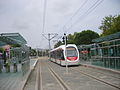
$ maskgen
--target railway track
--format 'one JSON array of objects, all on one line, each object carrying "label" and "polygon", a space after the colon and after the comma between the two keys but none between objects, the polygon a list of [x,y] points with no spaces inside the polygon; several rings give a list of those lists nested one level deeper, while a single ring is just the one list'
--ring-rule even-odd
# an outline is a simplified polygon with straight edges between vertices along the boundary
[{"label": "railway track", "polygon": [[[95,72],[93,76],[92,72],[82,71],[78,69],[80,68],[70,68],[70,69],[80,73],[81,74],[85,75],[86,76],[94,79],[102,83],[106,84],[115,88],[119,90],[120,90],[120,83],[117,85],[108,81],[107,81],[104,79],[98,78],[100,77],[95,76]],[[111,77],[113,77],[112,75]],[[115,76],[114,78],[116,78]],[[119,79],[118,77],[117,79]],[[97,71],[97,73],[98,73],[98,72]],[[103,74],[103,73],[102,72],[102,74]]]},{"label": "railway track", "polygon": [[71,90],[67,85],[60,77],[51,67],[52,66],[48,65],[49,69],[49,70],[51,73],[56,79],[63,89],[64,90]]},{"label": "railway track", "polygon": [[[44,78],[44,73],[41,71],[45,69],[42,69],[42,67],[44,65],[44,67],[47,67],[45,68],[46,71],[48,69],[49,73],[47,72],[49,74],[49,76],[52,76],[52,82],[51,83],[53,83],[53,82],[56,83],[56,81],[59,87],[59,88],[56,87],[57,90],[72,90],[67,86],[67,84],[64,82],[64,80],[61,79],[60,76],[52,68],[50,65],[44,62],[42,62],[42,60],[39,60],[38,64],[39,63],[39,65],[38,65],[38,71],[37,71],[37,79],[36,79],[37,81],[36,81],[36,89],[35,90],[46,90],[45,88],[44,83],[48,83],[47,80],[45,80],[45,78]],[[55,88],[55,85],[54,85],[54,88],[52,87],[53,89],[56,90],[54,89]],[[47,90],[51,89],[50,90],[53,90],[50,88],[49,89],[47,88]],[[46,82],[45,82],[46,81]],[[44,82],[44,83],[43,83]]]},{"label": "railway track", "polygon": [[[28,85],[28,89],[23,89],[26,90],[89,90],[87,89],[92,90],[120,90],[120,89],[119,85],[114,84],[110,82],[106,81],[106,79],[100,78],[98,77],[102,75],[102,73],[98,73],[94,71],[94,75],[95,74],[94,76],[92,72],[92,68],[91,71],[87,68],[88,69],[84,69],[79,67],[69,67],[68,69],[68,73],[66,73],[66,68],[51,62],[44,59],[40,59],[38,62],[34,72],[34,74],[30,74],[34,76],[31,76],[31,78],[33,80],[29,80],[31,81],[33,85],[32,84],[30,88],[28,84],[27,87]],[[111,78],[118,79],[114,77],[110,77],[110,75],[108,76]],[[28,83],[30,83],[29,81],[28,79]]]},{"label": "railway track", "polygon": [[38,66],[36,79],[36,83],[35,86],[36,84],[35,90],[43,90],[42,86],[42,82],[41,69],[41,64],[40,66],[41,61],[39,59],[38,64]]}]

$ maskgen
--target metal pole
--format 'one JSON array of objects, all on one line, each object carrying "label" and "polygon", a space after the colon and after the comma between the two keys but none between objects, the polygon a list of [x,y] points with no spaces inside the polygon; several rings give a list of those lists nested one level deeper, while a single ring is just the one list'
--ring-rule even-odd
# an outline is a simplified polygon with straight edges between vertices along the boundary
[{"label": "metal pole", "polygon": [[[41,34],[48,40],[49,46],[49,52],[51,50],[50,43],[50,41],[58,35],[59,34],[53,33],[48,33],[48,37],[45,36],[45,34]],[[49,37],[52,35],[53,35],[53,37]],[[49,54],[49,59],[50,57],[50,52]]]},{"label": "metal pole", "polygon": [[42,56],[43,58],[43,49],[41,50]]},{"label": "metal pole", "polygon": [[65,56],[66,68],[66,72],[68,75],[68,66],[67,59],[67,55],[66,42],[66,34],[64,33],[65,45]]},{"label": "metal pole", "polygon": [[[50,37],[50,33],[48,33],[48,37],[49,47],[49,52],[51,48],[50,45],[50,39],[51,41]],[[49,54],[49,60],[50,58],[50,52]]]},{"label": "metal pole", "polygon": [[38,48],[36,46],[36,55],[38,59]]},{"label": "metal pole", "polygon": [[37,59],[38,57],[38,47],[37,49]]}]

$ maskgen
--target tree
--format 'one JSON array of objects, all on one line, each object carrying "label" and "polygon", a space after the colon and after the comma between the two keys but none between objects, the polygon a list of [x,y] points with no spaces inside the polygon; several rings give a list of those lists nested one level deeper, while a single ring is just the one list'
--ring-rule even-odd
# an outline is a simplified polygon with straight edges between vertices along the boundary
[{"label": "tree", "polygon": [[108,16],[104,18],[103,17],[102,25],[98,28],[102,30],[102,32],[101,36],[104,36],[112,34],[118,32],[120,32],[120,15],[116,16],[115,16],[109,15],[111,16]]},{"label": "tree", "polygon": [[0,53],[3,53],[4,51],[4,49],[2,48],[0,48]]},{"label": "tree", "polygon": [[93,39],[99,38],[99,34],[95,32],[90,30],[86,30],[85,32],[85,30],[81,32],[76,34],[76,35],[74,39],[75,44],[78,45],[87,44],[91,44]]},{"label": "tree", "polygon": [[67,43],[70,44],[74,44],[75,42],[75,38],[78,33],[79,32],[74,32],[73,36],[72,34],[70,34],[66,37],[68,37],[68,39]]},{"label": "tree", "polygon": [[54,48],[59,47],[61,44],[62,46],[62,42],[60,41],[59,41],[54,45]]},{"label": "tree", "polygon": [[74,43],[74,35],[70,34],[66,37],[68,37],[68,39],[67,43],[72,44]]},{"label": "tree", "polygon": [[14,47],[21,47],[21,45],[17,44],[14,44],[10,46]]},{"label": "tree", "polygon": [[30,52],[31,57],[32,56],[36,56],[37,54],[36,50],[35,49],[31,49]]}]

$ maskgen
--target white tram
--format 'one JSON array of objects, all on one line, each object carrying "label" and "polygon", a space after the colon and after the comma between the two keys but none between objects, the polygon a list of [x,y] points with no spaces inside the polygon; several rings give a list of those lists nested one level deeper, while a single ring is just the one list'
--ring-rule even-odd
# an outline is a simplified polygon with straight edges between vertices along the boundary
[{"label": "white tram", "polygon": [[79,65],[79,52],[76,45],[74,44],[68,44],[65,49],[65,45],[62,45],[54,49],[49,52],[50,54],[50,58],[51,56],[50,60],[57,63],[58,64],[62,65],[63,66],[67,65],[65,64],[70,65]]}]

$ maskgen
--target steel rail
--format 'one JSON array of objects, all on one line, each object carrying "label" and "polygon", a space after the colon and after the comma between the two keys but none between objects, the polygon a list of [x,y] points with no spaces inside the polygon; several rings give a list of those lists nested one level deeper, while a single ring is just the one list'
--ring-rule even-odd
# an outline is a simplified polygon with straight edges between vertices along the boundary
[{"label": "steel rail", "polygon": [[63,80],[52,68],[49,64],[47,64],[50,72],[51,72],[51,73],[55,78],[63,89],[64,90],[71,90],[68,86]]},{"label": "steel rail", "polygon": [[35,90],[43,90],[42,85],[42,76],[41,71],[41,67],[40,63],[41,65],[41,60],[39,60],[38,63],[37,75],[36,79],[36,83]]},{"label": "steel rail", "polygon": [[39,62],[38,60],[37,67],[37,72],[36,76],[36,80],[35,84],[36,82],[35,86],[35,90],[39,90],[38,89],[39,84],[38,86],[39,80],[39,64],[38,66]]}]

